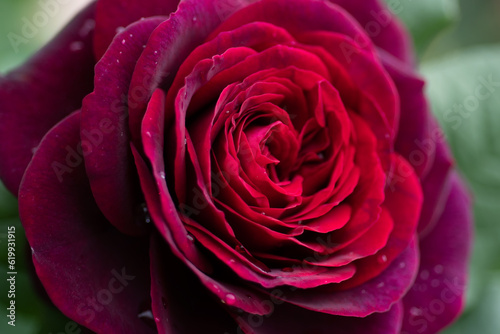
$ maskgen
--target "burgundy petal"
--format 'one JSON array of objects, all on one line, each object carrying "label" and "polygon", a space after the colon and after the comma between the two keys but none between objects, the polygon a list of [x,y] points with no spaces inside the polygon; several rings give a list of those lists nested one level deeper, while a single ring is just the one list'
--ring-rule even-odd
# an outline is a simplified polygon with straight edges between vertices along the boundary
[{"label": "burgundy petal", "polygon": [[[252,315],[235,315],[236,319],[246,334],[274,334],[278,333],[295,334],[349,334],[353,333],[358,334],[399,334],[401,326],[403,311],[402,303],[397,303],[388,311],[384,313],[377,313],[364,318],[335,316],[322,313],[308,311],[300,308],[285,304],[275,298],[271,297],[269,303],[274,311],[270,316],[260,317]],[[290,319],[300,319],[301,325],[298,326],[296,321]],[[281,290],[275,290],[274,294],[280,294]]]},{"label": "burgundy petal", "polygon": [[394,82],[399,95],[400,113],[399,129],[395,144],[395,150],[409,161],[420,177],[425,177],[433,163],[436,143],[440,139],[434,136],[439,133],[435,131],[434,121],[424,94],[424,81],[416,75],[412,67],[402,62],[385,52],[381,51],[380,56],[384,66]]},{"label": "burgundy petal", "polygon": [[225,333],[234,331],[236,324],[227,311],[223,308],[221,303],[212,296],[188,267],[172,254],[170,250],[162,244],[162,240],[153,234],[151,244],[150,254],[151,262],[151,286],[152,310],[159,333],[177,333],[181,334],[202,333]]},{"label": "burgundy petal", "polygon": [[379,275],[371,280],[359,286],[343,291],[332,291],[331,287],[322,287],[314,289],[299,290],[293,291],[286,290],[285,294],[279,298],[301,307],[311,310],[328,314],[345,316],[364,317],[376,312],[386,312],[405,295],[412,285],[417,271],[419,259],[419,250],[414,239],[410,244],[391,264],[388,268]]},{"label": "burgundy petal", "polygon": [[72,112],[80,108],[82,98],[92,90],[93,68],[95,63],[92,51],[92,45],[95,5],[90,5],[87,9],[83,10],[54,40],[40,51],[24,65],[8,74],[5,78],[0,78],[0,151],[0,177],[11,192],[17,194],[19,185],[26,168],[42,138],[55,124]]},{"label": "burgundy petal", "polygon": [[117,228],[124,233],[133,234],[144,232],[144,227],[136,223],[136,211],[141,199],[138,182],[132,163],[132,156],[130,152],[126,97],[129,89],[129,85],[136,62],[143,50],[143,45],[146,44],[151,33],[165,18],[156,17],[143,20],[132,25],[119,34],[103,57],[97,64],[95,68],[95,85],[94,92],[86,97],[83,102],[82,112],[81,133],[82,144],[85,154],[86,171],[89,178],[94,196],[99,207],[108,220]]},{"label": "burgundy petal", "polygon": [[451,189],[443,213],[434,228],[420,240],[421,260],[419,274],[413,287],[404,299],[405,317],[402,334],[435,334],[454,320],[460,313],[464,305],[465,289],[467,282],[467,264],[471,249],[472,229],[472,220],[470,208],[470,201],[466,190],[457,174],[453,173],[451,180]]},{"label": "burgundy petal", "polygon": [[[382,0],[328,0],[339,5],[350,13],[356,19],[376,45],[403,61],[410,65],[414,63],[413,50],[411,43],[411,38],[397,17],[387,7]],[[397,2],[399,6],[392,4],[391,9],[396,13],[402,9],[403,3]]]},{"label": "burgundy petal", "polygon": [[[86,175],[82,156],[78,154],[80,113],[78,112],[67,117],[45,136],[28,168],[21,184],[19,197],[20,215],[28,241],[32,248],[32,255],[37,274],[55,305],[67,316],[96,332],[105,333],[117,332],[124,333],[153,333],[138,317],[142,303],[149,299],[150,280],[148,269],[148,240],[124,236],[112,227],[103,217],[94,201]],[[68,171],[62,178],[60,171]]]},{"label": "burgundy petal", "polygon": [[167,16],[176,10],[180,0],[150,0],[146,1],[136,0],[129,0],[125,2],[120,0],[100,0],[97,2],[96,15],[96,37],[94,41],[94,47],[96,59],[100,59],[117,33],[123,28],[136,21],[142,18],[161,15]]}]

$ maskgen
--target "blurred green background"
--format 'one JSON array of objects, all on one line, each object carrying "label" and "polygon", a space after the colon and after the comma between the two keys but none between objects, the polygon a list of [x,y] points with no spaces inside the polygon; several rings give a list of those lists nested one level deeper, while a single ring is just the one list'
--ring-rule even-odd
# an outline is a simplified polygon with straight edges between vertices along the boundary
[{"label": "blurred green background", "polygon": [[[386,0],[390,7],[395,9],[410,30],[416,46],[421,72],[427,81],[427,91],[433,110],[443,127],[456,159],[458,168],[467,180],[474,196],[474,214],[476,221],[475,244],[471,264],[470,282],[465,312],[459,320],[446,330],[444,334],[467,334],[471,333],[500,334],[500,122],[500,87],[494,87],[491,96],[483,100],[473,99],[475,90],[483,79],[500,82],[500,0]],[[26,249],[22,228],[19,222],[15,198],[0,185],[0,271],[3,277],[0,281],[0,309],[6,310],[7,303],[5,274],[7,270],[7,226],[16,226],[17,254],[16,311],[16,328],[9,327],[5,320],[0,321],[0,333],[27,334],[58,333],[79,333],[80,328],[73,329],[71,322],[37,296],[29,280]],[[87,0],[62,1],[47,24],[40,25],[33,37],[16,46],[12,45],[13,33],[21,37],[23,25],[40,11],[45,11],[44,0],[1,0],[0,5],[0,73],[5,73],[21,63],[54,35]],[[468,107],[469,108],[455,109],[461,105]]]}]

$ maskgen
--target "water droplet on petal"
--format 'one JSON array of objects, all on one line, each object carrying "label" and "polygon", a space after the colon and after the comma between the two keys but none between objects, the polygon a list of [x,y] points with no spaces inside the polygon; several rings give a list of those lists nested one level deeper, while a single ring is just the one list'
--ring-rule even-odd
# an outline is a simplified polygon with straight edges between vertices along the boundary
[{"label": "water droplet on petal", "polygon": [[128,35],[132,38],[133,36],[133,34]]},{"label": "water droplet on petal", "polygon": [[148,310],[143,311],[138,314],[138,318],[142,320],[144,322],[149,326],[153,328],[156,328],[155,319],[153,315],[152,310],[148,309]]},{"label": "water droplet on petal", "polygon": [[245,247],[242,245],[237,245],[235,248],[236,251],[242,254],[246,254]]},{"label": "water droplet on petal", "polygon": [[381,288],[385,286],[385,284],[386,283],[382,282],[378,284],[377,283],[377,288]]},{"label": "water droplet on petal", "polygon": [[120,60],[117,59],[116,62],[119,63],[120,63]]},{"label": "water droplet on petal", "polygon": [[166,175],[165,172],[160,172],[159,174],[162,179],[166,179]]},{"label": "water droplet on petal", "polygon": [[193,235],[189,234],[187,234],[187,239],[192,242],[194,241],[194,239]]},{"label": "water droplet on petal", "polygon": [[124,38],[121,43],[124,45],[126,42],[126,40]]},{"label": "water droplet on petal", "polygon": [[155,49],[154,54],[157,55],[158,53],[157,49],[156,51]]},{"label": "water droplet on petal", "polygon": [[197,21],[197,17],[196,16],[192,18],[194,20],[192,21]]},{"label": "water droplet on petal", "polygon": [[126,29],[124,28],[126,27],[120,26],[116,28],[116,32],[117,34],[122,32]]},{"label": "water droplet on petal", "polygon": [[229,305],[234,305],[236,301],[236,299],[235,295],[231,294],[227,294],[225,298],[226,303]]},{"label": "water droplet on petal", "polygon": [[388,261],[388,259],[386,255],[382,255],[378,258],[379,262],[384,263]]}]

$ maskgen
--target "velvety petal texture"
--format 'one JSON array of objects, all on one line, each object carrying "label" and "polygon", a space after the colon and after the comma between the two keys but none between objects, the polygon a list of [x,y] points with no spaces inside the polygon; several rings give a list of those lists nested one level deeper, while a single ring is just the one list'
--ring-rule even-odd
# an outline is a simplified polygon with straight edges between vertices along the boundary
[{"label": "velvety petal texture", "polygon": [[[92,196],[81,154],[77,153],[79,145],[79,136],[80,112],[76,112],[67,117],[46,135],[29,166],[20,188],[19,199],[21,218],[32,253],[33,260],[37,274],[55,305],[66,315],[90,329],[98,332],[153,333],[138,316],[141,307],[148,302],[149,280],[147,239],[126,237],[110,225],[99,210]],[[71,170],[60,182],[58,169]]]},{"label": "velvety petal texture", "polygon": [[19,194],[20,216],[30,244],[36,272],[54,304],[75,321],[97,333],[181,333],[309,334],[346,333],[369,334],[436,333],[455,318],[462,308],[471,231],[467,196],[423,93],[424,82],[415,73],[410,40],[394,14],[379,0],[200,0],[134,1],[100,0],[80,14],[55,41],[24,67],[0,80],[0,98],[1,177],[15,193],[22,178]]}]

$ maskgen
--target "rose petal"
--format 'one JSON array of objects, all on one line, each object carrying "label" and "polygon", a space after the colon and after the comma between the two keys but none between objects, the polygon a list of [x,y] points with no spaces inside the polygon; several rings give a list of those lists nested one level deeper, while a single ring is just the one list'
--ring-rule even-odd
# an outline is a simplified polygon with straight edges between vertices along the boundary
[{"label": "rose petal", "polygon": [[409,334],[421,333],[426,334],[436,333],[453,321],[461,312],[464,306],[465,294],[465,289],[467,282],[467,265],[470,254],[472,235],[472,221],[469,198],[466,189],[455,171],[451,179],[451,190],[443,212],[437,224],[430,232],[420,240],[421,260],[419,275],[413,287],[404,299],[405,313],[405,319],[402,333]]},{"label": "rose petal", "polygon": [[[19,202],[21,219],[28,241],[32,248],[32,255],[37,274],[54,304],[68,317],[97,332],[144,333],[154,333],[137,316],[143,302],[147,302],[150,282],[148,270],[148,239],[129,238],[115,230],[103,217],[94,201],[86,175],[82,156],[74,153],[79,142],[80,112],[69,116],[50,131],[41,142],[39,149],[28,167],[20,189]],[[62,170],[69,172],[62,178],[58,172]]]},{"label": "rose petal", "polygon": [[[310,310],[334,315],[362,317],[378,312],[386,312],[405,295],[412,285],[416,275],[419,261],[419,253],[417,243],[414,239],[410,244],[386,270],[373,279],[359,286],[343,291],[334,291],[335,285],[312,289],[291,291],[286,289],[284,295],[278,298],[293,304]],[[405,264],[403,267],[401,263]]]},{"label": "rose petal", "polygon": [[128,130],[126,96],[136,62],[143,50],[143,46],[147,41],[151,33],[165,18],[159,17],[146,19],[133,24],[118,35],[106,53],[97,64],[95,68],[95,85],[94,92],[86,97],[83,102],[82,111],[81,136],[85,153],[85,165],[95,199],[101,210],[106,217],[116,228],[125,233],[134,235],[144,232],[144,226],[137,223],[136,218],[137,207],[141,199],[138,182],[134,168],[131,164],[132,157],[128,143],[130,139]]},{"label": "rose petal", "polygon": [[98,0],[96,10],[96,37],[94,40],[94,51],[97,59],[100,59],[117,33],[122,29],[132,23],[140,19],[158,15],[167,16],[176,10],[180,0],[150,0],[146,1],[134,0],[129,0],[126,2],[119,0]]},{"label": "rose petal", "polygon": [[[402,319],[403,309],[401,303],[397,303],[388,311],[384,313],[377,313],[364,318],[334,316],[316,312],[312,312],[285,304],[271,297],[270,302],[274,302],[273,307],[274,312],[268,317],[257,317],[250,315],[235,315],[236,319],[245,333],[252,334],[274,334],[278,333],[297,334],[349,334],[353,333],[358,334],[399,334]],[[297,326],[297,322],[290,319],[308,319],[302,322],[303,326]],[[275,296],[283,292],[277,289],[274,292]]]},{"label": "rose petal", "polygon": [[62,119],[75,110],[80,108],[82,98],[92,90],[93,68],[95,63],[91,48],[93,30],[95,5],[93,4],[84,10],[49,44],[40,51],[24,65],[0,79],[0,142],[3,143],[0,148],[0,177],[11,192],[17,194],[21,179],[33,154],[46,132]]},{"label": "rose petal", "polygon": [[222,308],[222,304],[217,303],[188,267],[172,254],[170,250],[164,247],[157,236],[153,234],[151,242],[150,254],[151,262],[151,285],[152,311],[159,333],[228,333],[237,326],[227,311]]},{"label": "rose petal", "polygon": [[412,65],[414,61],[414,54],[411,42],[411,38],[401,22],[395,14],[399,13],[402,9],[403,5],[398,1],[399,6],[392,6],[390,11],[382,0],[328,0],[337,4],[346,10],[356,19],[376,45],[408,64]]}]

